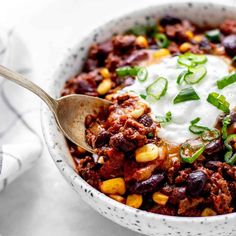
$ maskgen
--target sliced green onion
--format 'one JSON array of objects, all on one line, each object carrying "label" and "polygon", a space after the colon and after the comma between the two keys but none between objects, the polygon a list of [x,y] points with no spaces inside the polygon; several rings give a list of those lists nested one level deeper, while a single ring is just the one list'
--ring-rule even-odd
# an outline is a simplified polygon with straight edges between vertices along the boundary
[{"label": "sliced green onion", "polygon": [[215,92],[213,92],[209,94],[207,100],[210,103],[214,106],[226,113],[230,113],[229,104],[226,100],[224,95],[221,95]]},{"label": "sliced green onion", "polygon": [[146,68],[142,67],[144,68],[140,68],[139,72],[138,70],[137,76],[138,80],[142,82],[146,80],[148,76],[148,72]]},{"label": "sliced green onion", "polygon": [[209,130],[205,130],[202,134],[201,136],[202,140],[207,141],[212,141],[219,138],[220,137],[220,133],[218,129],[211,129]]},{"label": "sliced green onion", "polygon": [[192,163],[196,161],[198,157],[202,154],[205,149],[205,146],[203,144],[199,144],[195,145],[195,144],[192,145],[188,142],[186,142],[182,144],[180,150],[180,156],[183,162],[192,164]]},{"label": "sliced green onion", "polygon": [[189,129],[192,133],[197,134],[201,134],[201,137],[203,141],[211,141],[216,139],[219,138],[220,134],[219,130],[215,129],[209,129],[208,127],[196,125],[200,120],[200,118],[198,117],[196,118],[190,122],[192,124],[189,127]]},{"label": "sliced green onion", "polygon": [[116,71],[117,75],[121,77],[128,76],[137,76],[138,72],[144,67],[134,66],[136,67],[124,66],[126,67],[121,67],[116,69]]},{"label": "sliced green onion", "polygon": [[145,100],[147,97],[148,96],[144,94],[140,94],[140,97]]},{"label": "sliced green onion", "polygon": [[224,143],[227,150],[228,150],[225,155],[224,158],[226,163],[231,164],[229,165],[234,165],[236,162],[236,153],[234,153],[232,145],[234,145],[236,141],[236,134],[232,134],[228,136]]},{"label": "sliced green onion", "polygon": [[228,124],[229,126],[231,122],[231,118],[228,116],[227,116],[223,119],[222,134],[222,138],[225,139],[226,139],[228,135],[227,132]]},{"label": "sliced green onion", "polygon": [[195,100],[200,100],[200,98],[193,88],[191,87],[187,87],[189,88],[185,88],[180,91],[178,95],[174,98],[173,103],[175,104],[188,101]]},{"label": "sliced green onion", "polygon": [[168,86],[168,81],[167,79],[163,77],[160,77],[158,78],[150,85],[146,88],[146,92],[148,96],[150,96],[156,99],[157,100],[159,100],[162,95],[163,97],[166,93]]},{"label": "sliced green onion", "polygon": [[197,67],[190,67],[188,73],[184,76],[184,80],[189,84],[195,84],[199,82],[204,78],[207,73],[207,71],[205,67],[203,66],[199,66]]},{"label": "sliced green onion", "polygon": [[217,85],[218,89],[222,89],[227,86],[231,84],[236,82],[236,73],[223,77],[223,79],[217,81]]},{"label": "sliced green onion", "polygon": [[182,84],[180,83],[184,80],[185,76],[187,76],[190,72],[187,70],[183,70],[179,75],[176,82],[178,83],[176,84]]},{"label": "sliced green onion", "polygon": [[169,41],[165,34],[159,33],[157,34],[155,34],[154,37],[156,41],[158,46],[161,48],[167,48],[169,45]]},{"label": "sliced green onion", "polygon": [[196,134],[201,134],[205,131],[209,129],[208,128],[203,126],[202,126],[193,125],[189,126],[189,130],[193,133]]},{"label": "sliced green onion", "polygon": [[204,131],[208,131],[209,129],[209,128],[202,126],[196,125],[200,120],[200,118],[198,117],[196,118],[190,122],[191,124],[189,127],[190,132],[191,132],[195,134],[202,134]]},{"label": "sliced green onion", "polygon": [[133,34],[137,36],[144,35],[146,35],[152,37],[157,32],[157,28],[156,24],[153,23],[152,25],[151,21],[148,25],[137,25],[130,29],[125,33],[129,34]]},{"label": "sliced green onion", "polygon": [[201,119],[202,118],[198,117],[196,118],[190,122],[191,124],[192,125],[193,125],[199,122]]},{"label": "sliced green onion", "polygon": [[206,37],[212,42],[219,42],[220,40],[220,33],[219,29],[215,29],[213,30],[207,31],[205,34]]},{"label": "sliced green onion", "polygon": [[170,111],[166,113],[165,116],[156,116],[156,118],[157,122],[162,123],[167,123],[171,121],[172,119],[172,114]]},{"label": "sliced green onion", "polygon": [[154,134],[150,132],[150,133],[147,134],[147,138],[153,138],[154,136]]},{"label": "sliced green onion", "polygon": [[178,59],[178,63],[183,66],[192,67],[196,66],[200,64],[203,64],[207,62],[207,57],[204,55],[197,54],[193,54],[189,52],[186,53],[181,55],[180,55]]}]

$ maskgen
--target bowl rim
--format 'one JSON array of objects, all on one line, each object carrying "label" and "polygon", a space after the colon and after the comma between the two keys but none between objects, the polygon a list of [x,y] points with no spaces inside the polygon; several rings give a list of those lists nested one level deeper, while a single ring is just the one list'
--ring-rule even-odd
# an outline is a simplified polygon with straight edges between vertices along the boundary
[{"label": "bowl rim", "polygon": [[[69,166],[69,164],[64,161],[63,158],[58,158],[58,154],[54,148],[51,148],[55,142],[49,131],[49,123],[48,121],[52,119],[48,109],[46,105],[42,103],[41,108],[41,122],[42,130],[45,142],[49,152],[55,164],[63,176],[71,183],[72,181],[75,185],[83,187],[84,189],[88,189],[88,192],[93,193],[95,198],[99,198],[100,201],[105,202],[109,205],[114,208],[124,209],[124,210],[131,214],[140,216],[139,218],[145,217],[150,219],[167,221],[171,222],[188,223],[195,222],[193,223],[209,222],[207,223],[216,222],[220,222],[227,219],[232,218],[236,218],[236,212],[231,213],[227,214],[207,217],[192,217],[172,216],[153,213],[138,209],[133,208],[126,205],[118,202],[112,199],[99,191],[90,185]],[[56,76],[61,69],[59,65],[63,64],[70,56],[72,51],[75,49],[93,32],[102,28],[111,21],[116,22],[125,17],[148,10],[154,7],[163,6],[173,3],[173,0],[167,0],[164,2],[158,2],[154,4],[150,5],[146,7],[139,7],[138,9],[126,11],[125,14],[119,14],[112,18],[105,21],[97,26],[92,28],[78,39],[78,41],[73,45],[66,50],[58,64],[51,78],[47,84],[46,89],[49,93],[52,89]],[[190,4],[199,5],[212,4],[219,7],[225,7],[227,8],[232,7],[236,9],[236,4],[233,4],[233,2],[214,2],[213,0],[209,0],[205,1],[199,0],[192,1],[188,0],[180,0],[174,4],[178,7],[182,4]],[[60,159],[60,162],[57,160]]]}]

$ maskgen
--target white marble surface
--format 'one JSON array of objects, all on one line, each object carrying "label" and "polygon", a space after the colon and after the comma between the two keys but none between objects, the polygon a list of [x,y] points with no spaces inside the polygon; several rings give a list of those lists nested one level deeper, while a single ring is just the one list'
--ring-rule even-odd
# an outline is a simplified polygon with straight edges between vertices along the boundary
[{"label": "white marble surface", "polygon": [[[72,236],[76,235],[85,236],[95,235],[98,236],[127,236],[138,235],[115,224],[104,218],[84,203],[65,181],[56,168],[46,149],[42,157],[36,165],[7,187],[4,191],[0,193],[0,234],[4,236],[39,236],[43,235]],[[32,60],[34,67],[34,74],[36,82],[44,87],[46,82],[50,77],[51,73],[68,47],[78,40],[81,36],[97,25],[132,8],[139,8],[158,1],[152,0],[85,0],[42,0],[38,1],[26,0],[0,0],[0,25],[7,27],[13,26],[25,41],[32,54]]]}]

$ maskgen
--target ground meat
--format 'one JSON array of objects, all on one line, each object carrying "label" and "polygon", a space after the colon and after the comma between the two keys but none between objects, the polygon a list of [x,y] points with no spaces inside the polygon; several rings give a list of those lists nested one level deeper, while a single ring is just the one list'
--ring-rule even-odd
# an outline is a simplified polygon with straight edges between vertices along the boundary
[{"label": "ground meat", "polygon": [[105,62],[106,69],[107,67],[110,71],[114,71],[116,68],[121,66],[123,61],[121,57],[116,55],[117,54],[111,53],[110,53],[106,59]]},{"label": "ground meat", "polygon": [[224,214],[232,212],[231,201],[232,199],[226,179],[225,181],[222,176],[218,173],[214,173],[211,177],[210,179],[211,185],[211,193],[210,193],[214,206],[214,207],[218,214]]},{"label": "ground meat", "polygon": [[123,176],[123,167],[124,163],[123,162],[124,158],[124,154],[113,149],[109,149],[107,153],[108,159],[101,168],[100,170],[100,174],[102,178],[106,179],[118,177]]},{"label": "ground meat", "polygon": [[92,186],[96,188],[98,188],[100,181],[100,176],[98,172],[96,171],[95,166],[94,160],[90,156],[86,156],[86,157],[82,159],[79,162],[79,166],[78,164],[77,169],[79,173],[82,177],[86,181]]},{"label": "ground meat", "polygon": [[83,73],[74,78],[71,79],[66,82],[65,87],[62,93],[64,95],[62,96],[75,93],[79,94],[78,93],[89,95],[92,96],[98,96],[96,80],[100,81],[101,77],[101,76],[96,73],[98,72],[92,72],[88,73]]},{"label": "ground meat", "polygon": [[155,206],[148,211],[153,213],[165,215],[175,216],[176,214],[176,208],[169,206],[163,206],[157,205]]},{"label": "ground meat", "polygon": [[204,202],[204,198],[200,197],[198,198],[185,198],[182,200],[180,200],[178,214],[184,216],[198,216],[200,215],[200,211],[197,208],[199,205],[200,204]]},{"label": "ground meat", "polygon": [[172,25],[168,25],[165,27],[166,35],[171,39],[173,39],[179,42],[188,41],[189,39],[186,33],[186,32],[191,31],[192,33],[195,29],[195,27],[188,21],[184,20],[180,23],[179,23]]},{"label": "ground meat", "polygon": [[149,54],[146,51],[142,50],[144,51],[140,50],[136,50],[138,51],[133,51],[131,55],[130,55],[126,58],[124,60],[122,64],[122,66],[127,66],[125,65],[133,66],[137,65],[141,62],[148,59],[149,58]]},{"label": "ground meat", "polygon": [[112,39],[112,43],[114,47],[114,50],[119,54],[127,53],[130,50],[134,49],[135,45],[135,43],[136,37],[133,35],[117,35]]},{"label": "ground meat", "polygon": [[229,19],[225,20],[220,26],[220,29],[223,34],[227,35],[232,34],[236,34],[236,21],[234,20],[227,20]]},{"label": "ground meat", "polygon": [[113,49],[113,46],[111,40],[110,40],[97,44],[92,45],[89,52],[89,58],[97,59],[101,65],[102,62],[104,62],[104,60]]}]

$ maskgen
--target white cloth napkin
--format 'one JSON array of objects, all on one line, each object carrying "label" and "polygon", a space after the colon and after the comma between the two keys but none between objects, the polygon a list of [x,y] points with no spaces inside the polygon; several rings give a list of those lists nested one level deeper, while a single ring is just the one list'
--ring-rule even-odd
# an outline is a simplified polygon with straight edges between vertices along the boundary
[{"label": "white cloth napkin", "polygon": [[[41,155],[43,150],[43,143],[35,128],[40,127],[39,104],[39,99],[36,99],[34,96],[24,89],[5,79],[0,76],[0,191],[5,188],[8,183],[9,183],[34,164]],[[0,30],[0,64],[5,66],[24,75],[28,78],[32,77],[30,59],[29,54],[25,45],[13,30]]]}]

